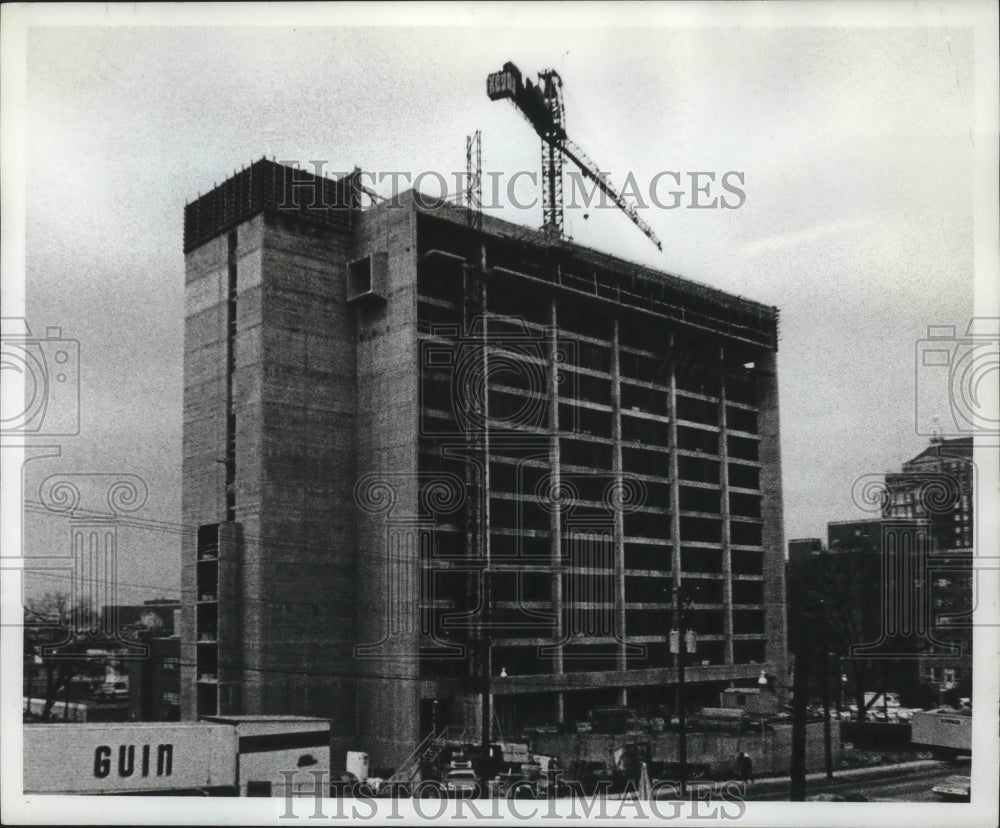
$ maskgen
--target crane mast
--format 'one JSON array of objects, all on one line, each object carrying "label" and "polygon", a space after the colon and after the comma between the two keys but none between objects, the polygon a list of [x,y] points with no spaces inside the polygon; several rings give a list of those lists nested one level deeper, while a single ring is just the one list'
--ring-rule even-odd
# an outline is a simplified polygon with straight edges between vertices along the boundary
[{"label": "crane mast", "polygon": [[634,204],[627,200],[610,182],[607,177],[566,134],[561,78],[554,69],[546,69],[538,74],[538,84],[525,80],[517,66],[508,61],[501,70],[488,76],[487,91],[491,100],[509,99],[532,126],[541,139],[542,147],[543,230],[554,236],[561,237],[563,233],[563,191],[562,182],[563,156],[568,159],[625,213],[632,222],[662,251],[662,245],[650,227],[639,215]]}]

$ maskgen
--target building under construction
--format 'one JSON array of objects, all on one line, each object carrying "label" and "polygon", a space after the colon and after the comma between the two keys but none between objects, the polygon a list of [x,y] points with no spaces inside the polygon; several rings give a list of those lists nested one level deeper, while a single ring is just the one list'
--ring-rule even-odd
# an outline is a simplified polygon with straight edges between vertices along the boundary
[{"label": "building under construction", "polygon": [[294,714],[332,719],[335,762],[346,749],[365,749],[376,765],[398,764],[430,733],[458,727],[478,739],[485,707],[495,733],[582,719],[594,705],[672,708],[678,671],[669,633],[679,622],[696,633],[685,662],[690,701],[713,704],[721,688],[783,673],[786,643],[782,504],[776,359],[778,310],[484,215],[471,222],[467,210],[405,194],[362,210],[356,174],[333,181],[261,159],[185,208],[186,297],[183,486],[184,525],[183,717]]}]

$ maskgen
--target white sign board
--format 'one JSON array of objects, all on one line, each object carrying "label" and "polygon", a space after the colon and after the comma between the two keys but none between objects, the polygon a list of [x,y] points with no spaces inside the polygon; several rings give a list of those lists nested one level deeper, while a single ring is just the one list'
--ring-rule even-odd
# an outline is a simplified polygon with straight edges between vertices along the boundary
[{"label": "white sign board", "polygon": [[131,724],[109,723],[24,725],[24,793],[106,794],[228,786],[236,785],[236,736],[234,727],[213,724],[160,722]]},{"label": "white sign board", "polygon": [[[697,649],[697,639],[694,630],[685,630],[685,650],[687,654],[694,654]],[[679,634],[677,629],[671,629],[669,635],[669,650],[671,654],[678,654],[680,649]]]}]

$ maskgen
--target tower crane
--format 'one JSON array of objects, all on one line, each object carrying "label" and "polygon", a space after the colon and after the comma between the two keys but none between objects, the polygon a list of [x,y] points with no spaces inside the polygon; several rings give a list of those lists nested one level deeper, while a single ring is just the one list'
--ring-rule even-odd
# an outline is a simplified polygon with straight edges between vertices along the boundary
[{"label": "tower crane", "polygon": [[543,230],[559,237],[563,231],[562,156],[568,159],[627,215],[632,222],[662,251],[662,245],[654,232],[639,215],[634,205],[618,192],[596,165],[566,134],[561,78],[553,68],[538,72],[538,85],[534,84],[530,79],[524,80],[520,71],[512,62],[507,62],[500,71],[488,75],[487,92],[492,101],[509,98],[521,114],[527,119],[542,140]]}]

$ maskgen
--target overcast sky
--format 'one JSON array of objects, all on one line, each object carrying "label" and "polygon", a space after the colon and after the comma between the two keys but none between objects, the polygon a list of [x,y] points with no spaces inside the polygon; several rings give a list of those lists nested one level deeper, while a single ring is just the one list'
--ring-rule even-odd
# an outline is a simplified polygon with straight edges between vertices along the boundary
[{"label": "overcast sky", "polygon": [[[616,11],[616,26],[589,25],[594,7],[558,6],[544,20],[521,9],[496,12],[510,27],[478,27],[465,7],[450,7],[460,27],[346,27],[365,10],[333,9],[323,26],[301,18],[294,27],[30,27],[26,43],[26,273],[28,320],[36,334],[53,325],[81,343],[81,435],[64,441],[61,457],[30,464],[28,498],[36,497],[40,478],[61,471],[131,472],[147,480],[150,497],[141,517],[179,523],[183,305],[183,205],[263,154],[304,164],[322,158],[330,170],[463,171],[466,134],[482,129],[484,169],[506,175],[539,169],[539,141],[509,102],[490,102],[485,77],[511,59],[529,77],[550,66],[563,76],[568,134],[619,184],[631,173],[642,189],[661,171],[743,173],[746,198],[740,209],[688,209],[689,193],[678,209],[645,208],[641,214],[663,241],[662,254],[618,211],[566,210],[566,226],[576,241],[780,308],[779,370],[786,537],[825,537],[827,521],[863,516],[850,500],[857,476],[892,470],[923,448],[931,416],[949,410],[944,383],[915,403],[915,350],[928,325],[965,325],[973,311],[973,189],[976,147],[974,33],[953,23],[948,5],[895,18],[916,28],[824,27],[789,27],[769,3],[774,28],[738,27],[721,4],[700,11],[705,25],[691,27],[694,4],[680,4],[684,11]],[[129,529],[122,534],[123,599],[178,595],[179,535]],[[64,553],[69,536],[65,519],[27,515],[28,551]],[[541,208],[518,210],[505,203],[496,214],[524,225],[539,226]],[[114,8],[115,20],[143,23],[143,9]],[[390,6],[378,11],[380,24],[395,19]]]}]

